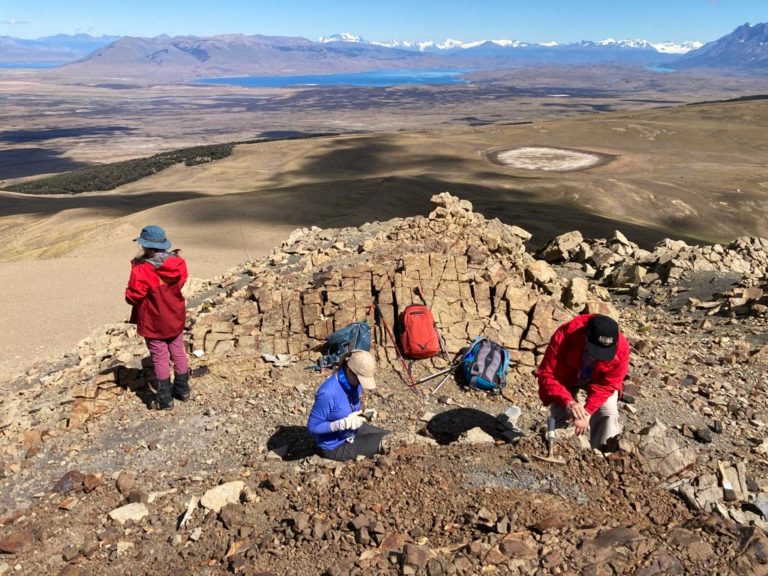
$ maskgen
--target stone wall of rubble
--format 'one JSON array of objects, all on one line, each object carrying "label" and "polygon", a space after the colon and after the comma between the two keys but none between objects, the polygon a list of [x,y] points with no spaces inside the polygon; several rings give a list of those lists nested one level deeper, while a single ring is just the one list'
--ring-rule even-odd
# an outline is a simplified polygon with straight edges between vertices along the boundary
[{"label": "stone wall of rubble", "polygon": [[709,302],[691,302],[691,307],[708,309],[713,314],[721,311],[740,313],[765,314],[768,310],[764,300],[764,286],[768,271],[768,239],[756,237],[741,237],[726,245],[719,244],[692,246],[680,240],[665,239],[648,252],[617,231],[611,239],[585,239],[579,231],[574,231],[559,235],[538,252],[538,257],[552,264],[579,264],[586,277],[595,280],[608,287],[632,287],[636,296],[646,299],[654,288],[677,285],[687,274],[709,272],[731,275],[741,286],[720,293],[717,299]]},{"label": "stone wall of rubble", "polygon": [[[474,213],[470,204],[445,194],[432,198],[438,207],[426,218],[420,217],[338,231],[307,230],[297,232],[267,260],[248,269],[254,280],[231,295],[225,303],[196,318],[190,330],[191,349],[207,355],[231,354],[242,348],[266,354],[292,354],[307,359],[332,331],[364,318],[374,327],[374,342],[390,361],[396,357],[385,326],[396,332],[397,319],[406,306],[427,301],[452,355],[477,335],[485,335],[512,349],[515,362],[527,368],[533,367],[557,324],[572,315],[553,294],[544,288],[558,279],[553,269],[526,253],[524,242],[531,236],[523,230]],[[581,304],[582,309],[589,298],[585,292]]]}]

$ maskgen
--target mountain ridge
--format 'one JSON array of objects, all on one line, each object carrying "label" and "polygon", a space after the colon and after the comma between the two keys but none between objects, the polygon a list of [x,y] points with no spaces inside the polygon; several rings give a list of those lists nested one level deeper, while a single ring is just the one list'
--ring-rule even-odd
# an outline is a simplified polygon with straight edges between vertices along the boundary
[{"label": "mountain ridge", "polygon": [[462,41],[451,39],[443,41],[370,41],[351,33],[336,34],[313,41],[301,36],[282,36],[227,34],[204,37],[189,35],[173,36],[163,35],[150,38],[127,36],[119,37],[79,35],[59,35],[33,40],[0,37],[0,46],[3,50],[0,65],[24,62],[50,62],[59,66],[68,74],[91,76],[141,78],[183,81],[213,76],[327,74],[389,69],[442,67],[447,68],[490,69],[508,66],[616,64],[620,65],[665,66],[675,69],[716,68],[758,73],[768,67],[768,23],[752,25],[746,23],[727,35],[706,44],[696,41],[654,43],[643,39],[616,39],[611,37],[598,41],[585,40],[563,44],[555,42],[535,43],[509,39]]},{"label": "mountain ridge", "polygon": [[464,41],[447,38],[442,43],[433,40],[417,41],[400,40],[378,41],[369,41],[355,34],[345,32],[326,36],[321,36],[317,42],[326,43],[343,42],[350,43],[369,44],[413,50],[435,52],[450,50],[458,48],[468,50],[484,44],[490,44],[505,48],[516,48],[539,47],[552,48],[557,47],[610,46],[626,48],[651,48],[661,53],[680,54],[702,47],[703,43],[695,40],[691,41],[676,42],[668,41],[655,43],[642,39],[627,39],[617,40],[610,37],[600,41],[583,40],[575,42],[562,43],[556,42],[529,42],[511,39],[487,39],[468,41]]},{"label": "mountain ridge", "polygon": [[768,23],[758,23],[753,26],[748,23],[736,28],[733,32],[688,53],[672,64],[675,69],[686,69],[703,67],[712,68],[725,68],[759,72],[768,70]]},{"label": "mountain ridge", "polygon": [[[207,37],[188,35],[173,36],[161,35],[155,37],[121,36],[58,35],[31,40],[20,39],[7,36],[0,37],[0,65],[41,62],[54,66],[77,64],[120,53],[114,49],[130,44],[137,53],[134,64],[140,65],[144,56],[157,63],[152,53],[180,49],[185,52],[190,44],[199,44],[202,50],[214,52],[217,44],[226,52],[225,44],[233,44],[236,50],[251,50],[249,60],[263,60],[263,65],[237,63],[238,54],[229,54],[231,62],[220,59],[222,68],[240,74],[271,74],[362,71],[361,64],[350,64],[349,59],[359,62],[366,57],[370,60],[362,64],[379,68],[383,65],[399,66],[391,61],[424,58],[426,62],[417,64],[423,67],[434,65],[452,67],[458,58],[462,65],[485,67],[499,62],[487,63],[484,59],[507,60],[522,64],[563,63],[642,62],[651,65],[665,63],[681,52],[701,44],[697,42],[656,44],[643,40],[622,40],[582,41],[566,44],[550,43],[532,43],[506,39],[492,40],[461,41],[450,39],[443,41],[398,41],[370,42],[355,34],[343,33],[321,38],[316,42],[303,37],[233,34],[224,34]],[[286,61],[281,65],[259,53],[258,49],[283,51]],[[311,56],[318,62],[301,62],[285,52],[305,50],[305,57]],[[201,71],[196,77],[217,74],[219,70]],[[128,62],[123,58],[115,65],[124,65]],[[327,61],[332,57],[339,60],[334,64]],[[446,61],[436,60],[444,56]]]},{"label": "mountain ridge", "polygon": [[372,70],[419,69],[437,68],[490,69],[513,66],[548,65],[586,65],[613,64],[637,66],[665,65],[675,58],[674,54],[660,52],[645,42],[624,43],[616,41],[582,42],[571,45],[528,45],[488,41],[463,47],[455,43],[440,51],[408,49],[358,41],[352,36],[329,42],[314,42],[302,37],[276,37],[260,35],[219,35],[206,38],[191,36],[161,36],[153,38],[123,37],[71,63],[58,68],[56,73],[66,74],[67,78],[87,79],[124,78],[171,81],[185,81],[208,77],[353,73]]}]

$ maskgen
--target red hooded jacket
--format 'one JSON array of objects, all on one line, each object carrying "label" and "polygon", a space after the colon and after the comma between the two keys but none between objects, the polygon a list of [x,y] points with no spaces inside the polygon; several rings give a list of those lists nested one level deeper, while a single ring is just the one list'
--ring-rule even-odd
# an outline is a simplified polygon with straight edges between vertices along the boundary
[{"label": "red hooded jacket", "polygon": [[137,333],[146,338],[166,339],[178,336],[184,329],[186,312],[184,299],[181,290],[188,276],[185,260],[179,256],[168,252],[155,254],[151,259],[133,260],[129,282],[125,292],[125,301],[133,306],[130,322],[137,324]]},{"label": "red hooded jacket", "polygon": [[[552,337],[537,372],[540,399],[547,405],[554,403],[564,408],[573,400],[578,389],[578,379],[586,343],[586,325],[591,315],[580,315],[559,327]],[[596,361],[593,370],[590,382],[586,387],[587,395],[585,410],[592,415],[617,389],[621,395],[624,379],[629,367],[629,346],[623,334],[619,332],[616,354],[611,361]]]}]

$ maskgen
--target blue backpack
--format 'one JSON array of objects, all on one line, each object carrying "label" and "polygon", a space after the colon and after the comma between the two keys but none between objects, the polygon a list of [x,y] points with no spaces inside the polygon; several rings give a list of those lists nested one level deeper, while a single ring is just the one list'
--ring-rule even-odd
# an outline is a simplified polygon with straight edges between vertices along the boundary
[{"label": "blue backpack", "polygon": [[353,350],[359,350],[370,351],[371,345],[371,335],[370,328],[367,321],[363,320],[348,325],[332,333],[327,339],[325,347],[325,354],[318,360],[317,369],[332,368],[339,364],[342,357]]},{"label": "blue backpack", "polygon": [[484,337],[477,337],[464,353],[461,362],[461,369],[465,384],[469,387],[487,391],[494,391],[500,394],[507,382],[507,372],[510,361],[509,351],[502,346]]}]

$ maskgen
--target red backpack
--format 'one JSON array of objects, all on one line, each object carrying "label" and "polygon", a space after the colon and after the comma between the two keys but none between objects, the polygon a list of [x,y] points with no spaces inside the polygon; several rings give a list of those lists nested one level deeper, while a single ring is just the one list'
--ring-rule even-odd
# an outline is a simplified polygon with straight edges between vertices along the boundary
[{"label": "red backpack", "polygon": [[435,356],[440,353],[440,343],[433,316],[429,308],[423,305],[408,305],[402,315],[402,332],[400,336],[401,349],[404,356],[414,359],[423,359]]}]

